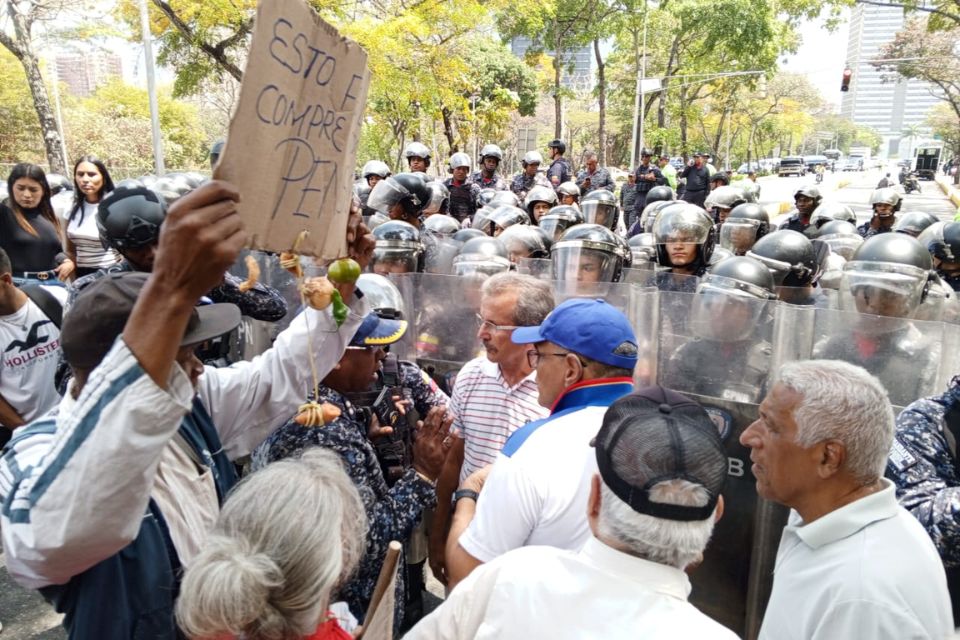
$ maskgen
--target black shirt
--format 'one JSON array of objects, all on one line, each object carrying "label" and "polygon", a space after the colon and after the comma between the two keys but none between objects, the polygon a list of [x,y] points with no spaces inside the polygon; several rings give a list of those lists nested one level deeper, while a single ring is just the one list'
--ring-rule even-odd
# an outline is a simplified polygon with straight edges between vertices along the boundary
[{"label": "black shirt", "polygon": [[37,232],[37,237],[31,234],[18,224],[15,215],[5,201],[0,206],[0,245],[10,258],[14,275],[23,272],[35,272],[52,270],[58,266],[57,258],[63,251],[58,233],[53,224],[41,216],[38,209],[23,211],[24,216]]},{"label": "black shirt", "polygon": [[686,191],[702,191],[709,189],[709,172],[706,166],[696,167],[696,165],[691,165],[684,168],[678,177],[686,179]]}]

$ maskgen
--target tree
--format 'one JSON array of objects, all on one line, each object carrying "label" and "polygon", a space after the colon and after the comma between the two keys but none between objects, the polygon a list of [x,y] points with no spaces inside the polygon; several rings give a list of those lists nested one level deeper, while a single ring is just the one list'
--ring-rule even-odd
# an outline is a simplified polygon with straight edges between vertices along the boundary
[{"label": "tree", "polygon": [[[932,130],[934,135],[943,140],[946,148],[950,150],[948,157],[960,158],[960,120],[948,105],[944,103],[939,103],[929,113],[925,122]],[[955,183],[959,182],[955,175]]]},{"label": "tree", "polygon": [[6,50],[0,49],[0,161],[5,163],[24,162],[43,163],[46,159],[43,150],[43,138],[32,102],[31,93],[25,81],[23,67],[15,57]]},{"label": "tree", "polygon": [[39,22],[54,20],[67,5],[66,0],[51,0],[47,2],[40,0],[4,0],[4,11],[7,24],[0,31],[0,44],[13,54],[23,67],[34,107],[42,134],[46,155],[51,171],[65,174],[67,162],[62,153],[62,139],[41,73],[37,56],[34,50],[33,26]]},{"label": "tree", "polygon": [[[955,53],[960,34],[960,25],[948,29],[942,28],[932,31],[928,29],[929,18],[915,18],[908,20],[892,41],[883,47],[873,65],[880,70],[888,72],[892,79],[899,77],[921,80],[931,84],[931,93],[945,102],[956,117],[960,120],[960,59]],[[954,181],[960,181],[959,171]],[[893,60],[893,62],[881,62],[881,60]]]}]

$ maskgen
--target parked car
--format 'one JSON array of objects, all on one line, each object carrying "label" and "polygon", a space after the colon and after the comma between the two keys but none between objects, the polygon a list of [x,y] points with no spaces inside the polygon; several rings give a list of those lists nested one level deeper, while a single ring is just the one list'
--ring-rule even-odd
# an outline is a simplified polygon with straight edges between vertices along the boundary
[{"label": "parked car", "polygon": [[803,157],[798,156],[789,156],[781,159],[778,170],[778,175],[783,176],[794,175],[802,177],[806,173],[806,168]]},{"label": "parked car", "polygon": [[843,161],[842,171],[862,171],[862,159],[857,157],[850,157]]},{"label": "parked car", "polygon": [[744,163],[740,165],[736,172],[740,174],[746,174],[752,172],[757,172],[765,169],[761,163],[757,162],[751,162],[749,163]]},{"label": "parked car", "polygon": [[808,155],[804,157],[804,162],[808,171],[815,171],[817,165],[823,165],[824,167],[828,167],[831,161],[824,155]]}]

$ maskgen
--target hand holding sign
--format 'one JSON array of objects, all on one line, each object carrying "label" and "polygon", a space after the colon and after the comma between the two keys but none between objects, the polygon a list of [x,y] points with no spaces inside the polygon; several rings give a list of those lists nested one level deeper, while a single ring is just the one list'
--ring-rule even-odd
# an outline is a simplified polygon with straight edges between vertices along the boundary
[{"label": "hand holding sign", "polygon": [[356,230],[348,232],[356,151],[369,80],[365,53],[359,45],[341,36],[302,0],[272,0],[259,5],[254,34],[237,110],[232,120],[227,144],[214,175],[240,186],[242,195],[239,210],[254,249],[280,252],[292,250],[304,231],[296,252],[330,259],[355,254]]}]

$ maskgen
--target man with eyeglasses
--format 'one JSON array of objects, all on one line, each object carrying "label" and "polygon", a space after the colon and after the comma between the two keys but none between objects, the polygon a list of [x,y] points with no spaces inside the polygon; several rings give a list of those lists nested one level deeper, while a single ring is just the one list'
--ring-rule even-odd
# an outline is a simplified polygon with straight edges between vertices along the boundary
[{"label": "man with eyeglasses", "polygon": [[457,376],[448,410],[454,415],[451,433],[455,437],[438,483],[438,504],[430,534],[430,563],[432,571],[439,581],[446,583],[444,556],[452,506],[451,501],[454,491],[467,476],[492,463],[511,434],[523,425],[546,416],[548,412],[539,402],[536,373],[526,357],[530,346],[512,343],[511,336],[517,328],[539,325],[554,307],[554,296],[548,283],[530,276],[511,273],[496,274],[485,281],[481,290],[480,312],[477,316],[477,337],[482,343],[487,354],[465,364]]},{"label": "man with eyeglasses", "polygon": [[589,496],[591,478],[597,470],[590,443],[599,430],[606,407],[633,390],[632,375],[638,360],[638,342],[628,319],[618,310],[602,300],[575,298],[560,304],[539,326],[514,329],[512,343],[532,347],[527,353],[528,364],[537,374],[539,403],[550,410],[550,417],[530,423],[514,432],[492,464],[464,479],[455,495],[455,510],[449,534],[446,553],[447,572],[451,588],[478,566],[521,546],[546,545],[577,551],[591,535],[583,510]]}]

